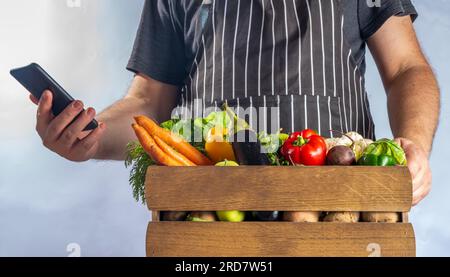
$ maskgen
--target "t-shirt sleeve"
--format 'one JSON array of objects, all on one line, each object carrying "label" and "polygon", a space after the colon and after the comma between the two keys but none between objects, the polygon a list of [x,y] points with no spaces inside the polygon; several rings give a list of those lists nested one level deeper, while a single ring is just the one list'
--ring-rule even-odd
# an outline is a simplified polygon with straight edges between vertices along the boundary
[{"label": "t-shirt sleeve", "polygon": [[374,34],[390,17],[395,16],[411,16],[413,21],[417,18],[418,14],[414,6],[410,0],[359,0],[358,15],[359,25],[360,23],[361,36],[365,41]]},{"label": "t-shirt sleeve", "polygon": [[185,53],[183,29],[173,17],[177,15],[174,2],[170,0],[146,0],[144,6],[140,23],[131,56],[127,65],[127,69],[136,73],[141,73],[161,82],[168,84],[179,86],[183,84],[185,77]]}]

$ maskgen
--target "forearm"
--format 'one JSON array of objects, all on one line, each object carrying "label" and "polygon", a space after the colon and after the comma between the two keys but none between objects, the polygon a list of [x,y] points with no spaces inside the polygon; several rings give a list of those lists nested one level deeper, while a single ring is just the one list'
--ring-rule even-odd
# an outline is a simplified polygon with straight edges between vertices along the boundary
[{"label": "forearm", "polygon": [[136,137],[131,127],[134,116],[140,115],[144,115],[154,119],[159,123],[170,118],[172,110],[176,103],[178,95],[178,91],[177,87],[161,83],[148,77],[141,75],[136,75],[130,88],[126,96],[108,108],[99,115],[97,119],[101,122],[106,123],[106,129],[105,134],[99,142],[99,149],[95,156],[96,159],[123,160],[126,158],[126,147],[129,142],[136,141]]},{"label": "forearm", "polygon": [[[94,159],[107,160],[124,160],[126,156],[126,145],[130,142],[136,140],[131,127],[130,127],[133,121],[133,117],[139,114],[144,114],[146,102],[142,100],[131,98],[125,98],[120,100],[99,114],[98,120],[105,123],[107,127],[104,135],[100,141],[99,151],[98,151]],[[151,111],[145,114],[151,117],[156,117]]]},{"label": "forearm", "polygon": [[438,123],[440,108],[440,94],[436,79],[431,69],[427,64],[411,67],[396,76],[390,83],[386,85],[388,100],[388,109],[391,128],[395,137],[401,137],[409,139],[421,147],[428,155],[431,151],[434,136]]}]

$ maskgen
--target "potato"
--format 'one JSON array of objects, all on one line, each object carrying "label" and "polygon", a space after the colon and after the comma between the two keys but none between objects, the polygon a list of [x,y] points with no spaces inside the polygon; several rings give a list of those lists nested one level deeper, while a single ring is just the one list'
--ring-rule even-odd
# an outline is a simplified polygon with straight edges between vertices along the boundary
[{"label": "potato", "polygon": [[283,221],[296,222],[318,222],[321,212],[303,212],[300,211],[296,212],[284,212],[282,217]]},{"label": "potato", "polygon": [[354,223],[358,222],[360,217],[360,213],[358,212],[328,212],[326,216],[324,217],[323,221],[326,222],[330,222],[349,223]]},{"label": "potato", "polygon": [[400,214],[395,212],[362,212],[361,217],[363,222],[368,222],[387,223],[393,223],[400,222]]}]

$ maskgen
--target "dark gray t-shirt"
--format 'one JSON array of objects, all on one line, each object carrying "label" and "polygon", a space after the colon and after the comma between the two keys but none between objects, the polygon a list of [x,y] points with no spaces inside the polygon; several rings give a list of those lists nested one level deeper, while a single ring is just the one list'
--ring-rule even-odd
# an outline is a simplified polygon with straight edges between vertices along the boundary
[{"label": "dark gray t-shirt", "polygon": [[[203,0],[146,0],[132,54],[128,64],[127,69],[137,73],[142,73],[164,83],[181,86],[184,82],[193,63],[207,10],[207,6],[202,6]],[[411,15],[414,20],[418,15],[410,0],[381,0],[381,6],[368,5],[368,1],[373,3],[377,1],[365,0],[341,0],[345,17],[344,28],[344,35],[351,47],[355,59],[361,71],[365,73],[365,53],[367,40],[392,16],[400,16]]]}]

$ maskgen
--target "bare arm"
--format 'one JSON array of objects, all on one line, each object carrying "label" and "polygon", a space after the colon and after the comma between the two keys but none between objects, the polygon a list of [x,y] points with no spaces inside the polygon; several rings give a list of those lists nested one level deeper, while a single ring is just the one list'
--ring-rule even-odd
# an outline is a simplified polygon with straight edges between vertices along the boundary
[{"label": "bare arm", "polygon": [[369,39],[368,44],[378,66],[387,93],[389,117],[392,131],[395,137],[403,137],[409,139],[425,150],[428,155],[431,151],[432,144],[438,121],[440,104],[440,95],[437,82],[430,66],[422,53],[409,17],[391,17],[380,30]]},{"label": "bare arm", "polygon": [[431,68],[421,50],[410,17],[391,17],[380,30],[369,39],[368,44],[376,62],[386,90],[389,118],[392,131],[397,140],[405,150],[408,160],[408,164],[413,180],[413,205],[418,203],[431,191],[431,172],[428,160],[431,151],[434,136],[438,123],[440,108],[440,94],[437,82]]},{"label": "bare arm", "polygon": [[127,142],[136,140],[130,126],[134,116],[141,114],[149,116],[158,121],[162,121],[169,118],[177,99],[177,88],[157,81],[143,75],[136,75],[126,96],[102,112],[97,118],[100,123],[97,129],[87,134],[82,130],[95,116],[95,110],[91,108],[86,109],[76,121],[72,122],[83,108],[83,103],[78,100],[69,105],[60,115],[54,117],[51,112],[52,102],[52,95],[50,91],[46,91],[39,101],[31,96],[31,100],[38,105],[36,130],[42,139],[44,145],[52,151],[69,160],[79,162],[94,159],[124,160]]},{"label": "bare arm", "polygon": [[159,122],[169,119],[173,108],[175,107],[177,98],[177,87],[165,84],[143,75],[136,75],[126,96],[98,115],[98,121],[105,122],[108,127],[100,142],[99,150],[94,158],[97,159],[104,159],[123,160],[125,157],[125,148],[128,142],[137,140],[130,126],[133,121],[133,116],[140,115],[145,115],[150,117]]}]

